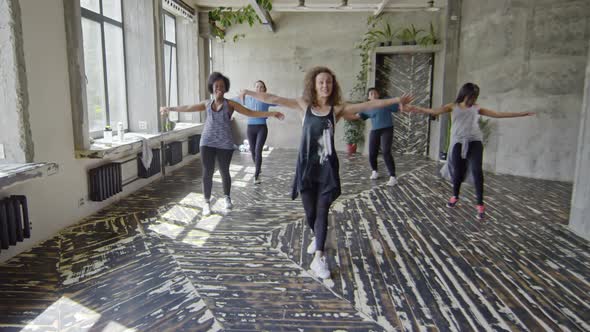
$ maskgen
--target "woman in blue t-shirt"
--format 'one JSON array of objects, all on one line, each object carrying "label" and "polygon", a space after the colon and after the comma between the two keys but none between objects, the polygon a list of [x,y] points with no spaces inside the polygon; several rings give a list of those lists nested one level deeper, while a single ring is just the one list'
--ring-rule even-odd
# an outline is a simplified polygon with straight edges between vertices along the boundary
[{"label": "woman in blue t-shirt", "polygon": [[[389,180],[387,183],[388,186],[393,186],[397,184],[395,165],[391,151],[393,139],[393,117],[392,113],[398,112],[399,108],[398,104],[394,104],[386,108],[374,109],[364,112],[358,114],[359,118],[365,120],[371,118],[372,128],[369,135],[369,160],[372,171],[370,179],[374,180],[378,178],[377,158],[379,147],[381,147],[383,158],[389,173]],[[379,91],[373,87],[368,90],[368,100],[375,100],[380,98]]]},{"label": "woman in blue t-shirt", "polygon": [[[260,178],[262,159],[262,152],[268,135],[267,118],[251,117],[248,120],[247,135],[251,152],[252,160],[255,164],[255,169],[254,184],[261,184],[261,178]],[[256,99],[250,96],[245,96],[242,102],[248,108],[255,111],[268,112],[269,107],[276,106],[276,105],[263,102]],[[255,81],[255,91],[265,93],[267,90],[265,83],[261,80]]]}]

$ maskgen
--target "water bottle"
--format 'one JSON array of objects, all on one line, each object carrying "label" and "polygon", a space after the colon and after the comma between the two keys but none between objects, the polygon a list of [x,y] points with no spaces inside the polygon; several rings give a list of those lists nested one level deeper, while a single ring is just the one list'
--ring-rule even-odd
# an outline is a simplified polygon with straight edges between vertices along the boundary
[{"label": "water bottle", "polygon": [[124,141],[124,127],[122,122],[118,122],[117,126],[118,134],[119,141],[122,142]]}]

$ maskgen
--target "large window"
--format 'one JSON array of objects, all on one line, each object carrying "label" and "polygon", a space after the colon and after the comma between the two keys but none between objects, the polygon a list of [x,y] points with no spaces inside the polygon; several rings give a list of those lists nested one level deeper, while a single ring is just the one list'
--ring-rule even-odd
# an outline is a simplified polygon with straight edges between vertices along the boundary
[{"label": "large window", "polygon": [[[166,105],[171,106],[178,106],[178,87],[177,64],[176,30],[176,18],[167,12],[164,12],[164,23],[163,27],[164,31],[164,49],[165,71],[166,97]],[[178,113],[173,111],[170,115],[170,120],[177,121],[178,119]]]},{"label": "large window", "polygon": [[82,14],[82,25],[85,67],[89,129],[92,137],[100,137],[105,126],[109,125],[116,130],[118,122],[123,122],[124,129],[128,127],[124,42],[122,14],[122,0],[81,0]]}]

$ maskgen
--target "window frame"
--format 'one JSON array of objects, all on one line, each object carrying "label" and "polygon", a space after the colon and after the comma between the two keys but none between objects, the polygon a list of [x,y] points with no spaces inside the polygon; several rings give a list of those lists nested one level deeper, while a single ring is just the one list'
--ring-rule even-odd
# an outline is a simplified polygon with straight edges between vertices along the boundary
[{"label": "window frame", "polygon": [[[176,100],[178,105],[174,105],[176,106],[180,105],[179,81],[178,68],[178,38],[177,19],[175,15],[166,10],[163,10],[162,28],[163,36],[163,57],[165,62],[166,56],[165,54],[166,50],[166,46],[170,46],[171,50],[174,50],[175,57],[176,83]],[[168,41],[166,37],[166,18],[167,16],[171,18],[174,22],[174,42]],[[166,89],[166,105],[170,106],[171,93],[170,92],[172,85],[171,79],[172,73],[172,68],[170,68],[170,77],[168,77],[169,85]],[[177,120],[170,119],[174,121],[180,122],[180,117],[178,113],[176,114]],[[164,63],[164,76],[166,76],[166,72],[166,67],[168,64]],[[172,60],[172,57],[169,58]],[[165,78],[166,83],[166,77]]]},{"label": "window frame", "polygon": [[[123,69],[125,80],[125,115],[127,119],[127,128],[124,129],[125,133],[129,131],[129,103],[127,69],[126,44],[124,25],[124,0],[119,0],[121,4],[121,22],[104,15],[103,4],[103,0],[98,0],[100,14],[81,6],[81,19],[87,19],[97,23],[100,25],[101,34],[103,71],[103,81],[105,101],[106,125],[111,127],[114,131],[115,126],[110,123],[111,118],[108,88],[108,73],[106,51],[105,24],[110,24],[121,29],[123,45]],[[95,131],[89,131],[89,136],[94,139],[101,138],[103,137],[103,130]],[[84,73],[87,85],[88,79],[86,76],[86,69],[84,69]]]}]

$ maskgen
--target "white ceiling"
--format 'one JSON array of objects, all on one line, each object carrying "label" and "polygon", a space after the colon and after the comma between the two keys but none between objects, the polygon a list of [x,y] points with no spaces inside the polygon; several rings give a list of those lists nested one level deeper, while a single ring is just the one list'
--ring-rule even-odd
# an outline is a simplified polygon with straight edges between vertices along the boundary
[{"label": "white ceiling", "polygon": [[[427,0],[350,0],[346,1],[340,0],[305,0],[302,8],[299,0],[273,0],[273,11],[361,11],[374,12],[381,8],[386,11],[425,10],[429,5]],[[192,4],[203,9],[222,6],[229,7],[242,7],[252,2],[254,0],[192,0]],[[434,7],[438,8],[442,8],[446,7],[447,0],[434,0]],[[343,3],[348,3],[344,7]]]}]

